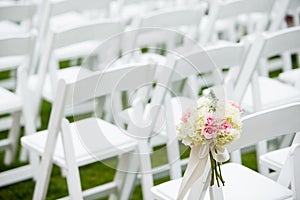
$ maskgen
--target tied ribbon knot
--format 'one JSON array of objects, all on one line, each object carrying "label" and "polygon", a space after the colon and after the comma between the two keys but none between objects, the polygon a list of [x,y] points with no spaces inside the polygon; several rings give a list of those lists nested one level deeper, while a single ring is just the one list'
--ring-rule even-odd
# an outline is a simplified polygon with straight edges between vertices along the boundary
[{"label": "tied ribbon knot", "polygon": [[[207,142],[209,143],[195,145],[191,147],[190,157],[187,168],[184,174],[180,187],[178,195],[178,200],[182,200],[190,189],[196,185],[197,190],[201,190],[203,194],[205,188],[205,182],[207,181],[207,177],[209,170],[207,171],[206,169],[208,165],[211,165],[212,161],[211,159],[218,163],[221,163],[229,160],[229,153],[225,147],[216,146],[213,142]],[[212,171],[215,169],[211,169],[211,173],[215,173]],[[199,179],[204,181],[198,181]],[[213,183],[211,181],[211,186]]]}]

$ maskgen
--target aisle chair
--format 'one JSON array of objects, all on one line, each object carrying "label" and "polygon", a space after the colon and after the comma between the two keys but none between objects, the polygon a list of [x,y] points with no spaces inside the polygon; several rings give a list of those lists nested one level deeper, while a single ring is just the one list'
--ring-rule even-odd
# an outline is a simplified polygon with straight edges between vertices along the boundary
[{"label": "aisle chair", "polygon": [[[187,53],[187,55],[182,55],[174,61],[172,67],[174,71],[171,77],[171,83],[187,78],[190,76],[203,72],[215,72],[215,83],[216,85],[225,83],[223,75],[218,72],[223,68],[232,69],[237,68],[239,69],[242,65],[243,59],[247,52],[247,46],[240,44],[227,44],[196,51],[196,52]],[[167,151],[169,155],[169,164],[173,164],[173,168],[170,172],[170,179],[180,178],[181,174],[176,173],[176,166],[180,165],[184,168],[187,163],[187,159],[181,160],[177,154],[179,142],[178,144],[176,133],[176,126],[183,111],[194,103],[194,99],[178,96],[173,96],[179,94],[171,90],[171,94],[167,93],[163,96],[160,96],[164,93],[152,93],[153,98],[155,98],[154,102],[159,105],[159,98],[163,98],[163,108],[165,112],[167,128],[167,132],[169,139],[167,143]],[[143,196],[144,199],[151,199],[150,189],[153,185],[153,179],[156,178],[155,170],[141,168]],[[140,148],[142,155],[150,153],[148,149],[143,147],[151,145],[146,141],[141,141]],[[141,165],[151,165],[147,157],[139,157]],[[151,136],[151,126],[149,129],[137,131],[137,133],[144,131],[147,136],[147,131],[149,131],[150,142],[156,138]],[[159,73],[158,80],[166,76],[164,73]],[[151,119],[157,119],[155,113],[151,113]],[[239,154],[236,154],[235,161],[240,161]],[[233,92],[227,95],[234,99]],[[150,105],[144,110],[151,109],[152,99]],[[194,98],[198,98],[198,92],[195,92]],[[138,121],[144,118],[142,117],[137,117]],[[143,122],[135,122],[135,124],[143,124]],[[224,91],[225,87],[221,86]],[[135,129],[130,132],[136,131]],[[231,83],[231,80],[227,80]],[[139,128],[138,126],[133,128]],[[230,79],[228,74],[228,79]]]},{"label": "aisle chair", "polygon": [[[247,54],[248,56],[249,45],[245,42],[243,43],[226,43],[209,46],[201,50],[192,51],[174,61],[174,67],[179,74],[182,74],[181,78],[178,78],[173,81],[183,80],[187,78],[194,77],[199,74],[207,74],[203,76],[196,77],[199,84],[191,84],[187,82],[186,89],[188,89],[189,93],[185,95],[181,95],[177,96],[171,100],[174,123],[178,124],[186,109],[193,104],[195,100],[199,98],[199,94],[203,94],[206,88],[222,86],[228,98],[237,102],[238,103],[242,101],[244,93],[243,88],[245,89],[250,80],[251,73],[244,74],[243,77],[238,79],[238,75],[241,73]],[[232,161],[239,163],[241,163],[241,156],[239,152],[235,152],[232,156]],[[237,84],[241,88],[236,88]],[[211,76],[207,76],[208,73]]]},{"label": "aisle chair", "polygon": [[[298,41],[297,37],[300,33],[300,27],[296,27],[278,31],[274,33],[263,33],[257,36],[256,40],[253,42],[252,49],[253,53],[249,52],[249,62],[245,70],[245,74],[250,73],[253,73],[253,75],[251,79],[251,83],[247,89],[245,93],[244,98],[241,104],[245,111],[249,113],[281,105],[284,105],[288,103],[295,102],[300,100],[300,90],[287,84],[285,84],[273,78],[270,78],[258,75],[257,70],[262,67],[259,63],[260,59],[268,58],[274,55],[277,55],[284,51],[299,49],[300,45]],[[259,156],[267,152],[267,142],[263,142],[258,145],[257,150],[257,158],[259,162]],[[261,172],[266,174],[269,172],[262,168]],[[257,69],[253,72],[253,68]]]},{"label": "aisle chair", "polygon": [[[24,120],[24,128],[25,132],[24,135],[29,135],[35,132],[35,124],[32,118],[30,96],[28,96],[27,85],[27,79],[26,75],[30,69],[32,62],[32,57],[35,41],[35,35],[28,33],[21,36],[16,36],[0,37],[0,57],[4,59],[7,57],[18,57],[22,58],[22,64],[18,67],[17,80],[17,86],[15,90],[11,91],[7,89],[0,87],[0,94],[1,98],[0,105],[0,112],[1,120],[3,116],[11,116],[13,122],[2,122],[1,126],[1,130],[8,130],[8,136],[0,140],[0,150],[5,151],[4,162],[7,165],[12,164],[16,156],[18,149],[21,125],[21,116]],[[35,176],[35,167],[37,167],[37,158],[32,154],[30,154],[29,164],[16,168],[11,169],[0,173],[0,187],[1,187],[31,178]],[[0,134],[6,134],[4,131]]]},{"label": "aisle chair", "polygon": [[[41,155],[42,159],[34,192],[33,199],[45,199],[52,167],[52,163],[66,169],[66,175],[69,193],[71,199],[93,198],[100,198],[112,194],[111,198],[125,199],[129,199],[130,192],[134,186],[134,181],[127,182],[136,170],[136,163],[131,161],[132,157],[136,148],[136,140],[118,124],[114,125],[106,121],[102,120],[99,116],[78,118],[74,117],[74,122],[70,122],[64,118],[64,112],[67,106],[71,106],[75,110],[77,104],[90,100],[95,103],[98,97],[113,94],[117,92],[129,90],[134,91],[155,81],[154,76],[156,68],[154,65],[138,65],[131,65],[118,67],[101,72],[96,72],[86,77],[85,72],[79,74],[78,79],[74,82],[67,82],[62,79],[59,81],[56,94],[51,113],[48,129],[29,136],[22,137],[21,141],[23,146],[31,151]],[[115,179],[111,182],[82,192],[79,174],[79,167],[89,164],[105,160],[116,156],[120,158]],[[112,111],[115,111],[115,107],[111,107]]]},{"label": "aisle chair", "polygon": [[[225,186],[215,190],[210,188],[210,192],[218,199],[297,199],[299,198],[299,162],[300,145],[298,144],[293,147],[289,153],[289,158],[285,163],[285,173],[287,179],[283,180],[283,182],[276,182],[244,166],[234,163],[229,163],[221,165],[222,175],[225,181]],[[300,130],[298,114],[300,110],[300,103],[293,103],[286,105],[266,110],[251,114],[242,118],[243,128],[240,138],[227,146],[228,151],[230,152],[247,146],[256,144],[257,142],[269,139]],[[154,199],[161,200],[176,200],[182,178],[177,180],[169,181],[153,187],[151,190]],[[210,170],[209,168],[200,180],[198,184],[193,185],[186,195],[184,199],[211,199],[207,190],[210,180]],[[204,185],[202,192],[199,188]],[[287,187],[291,182],[291,188]]]}]

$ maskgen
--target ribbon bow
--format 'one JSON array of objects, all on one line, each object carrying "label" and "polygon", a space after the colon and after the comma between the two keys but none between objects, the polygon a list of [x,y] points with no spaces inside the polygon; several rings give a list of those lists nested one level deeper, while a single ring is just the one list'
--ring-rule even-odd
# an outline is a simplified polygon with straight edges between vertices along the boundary
[{"label": "ribbon bow", "polygon": [[[198,183],[197,188],[203,192],[205,182],[207,177],[206,168],[210,161],[212,168],[213,164],[225,162],[225,161],[229,160],[229,156],[228,152],[226,148],[217,146],[212,142],[209,143],[196,145],[191,148],[191,151],[189,160],[188,165],[182,180],[178,195],[178,200],[182,200],[185,196],[189,189],[195,186],[193,185]],[[214,174],[216,173],[215,169],[211,169],[212,176],[211,185],[213,185],[214,178]],[[216,179],[219,185],[217,174],[216,175]],[[205,180],[199,182],[198,179]],[[218,166],[215,165],[214,168]]]}]

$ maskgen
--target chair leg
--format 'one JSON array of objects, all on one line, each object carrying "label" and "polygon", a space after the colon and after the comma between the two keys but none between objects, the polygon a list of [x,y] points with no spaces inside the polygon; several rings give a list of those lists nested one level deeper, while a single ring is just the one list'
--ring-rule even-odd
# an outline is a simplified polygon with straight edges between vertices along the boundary
[{"label": "chair leg", "polygon": [[117,170],[114,180],[114,182],[116,182],[118,186],[118,193],[116,194],[112,194],[109,196],[109,200],[117,200],[115,199],[125,200],[130,199],[130,197],[133,191],[137,177],[137,175],[139,167],[138,162],[139,164],[138,157],[135,153],[130,152],[120,156],[119,159],[118,165],[116,170]]},{"label": "chair leg", "polygon": [[7,165],[11,164],[14,160],[18,144],[18,142],[20,131],[20,121],[21,113],[20,111],[13,113],[12,114],[12,119],[13,117],[12,126],[9,132],[8,138],[10,142],[10,147],[6,150],[5,154],[4,163]]},{"label": "chair leg", "polygon": [[78,165],[77,166],[74,150],[74,146],[73,146],[71,133],[69,127],[68,121],[65,119],[63,120],[62,129],[62,137],[64,148],[65,159],[67,168],[66,170],[66,174],[68,189],[71,199],[76,199],[80,200],[83,199],[79,170]]}]

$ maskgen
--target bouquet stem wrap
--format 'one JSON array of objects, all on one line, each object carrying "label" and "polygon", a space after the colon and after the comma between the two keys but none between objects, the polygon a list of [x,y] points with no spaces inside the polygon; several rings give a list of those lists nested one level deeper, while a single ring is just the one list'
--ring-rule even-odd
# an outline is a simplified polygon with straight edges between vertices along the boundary
[{"label": "bouquet stem wrap", "polygon": [[[221,163],[226,161],[229,159],[229,155],[226,149],[227,148],[219,147],[210,142],[205,144],[200,144],[192,146],[189,160],[188,165],[182,180],[178,196],[178,200],[182,200],[190,189],[195,186],[193,184],[199,184],[199,187],[196,186],[198,189],[203,191],[206,188],[203,188],[205,181],[207,181],[207,174],[205,173],[205,169],[209,163],[211,166],[211,187],[214,183],[215,178],[219,184],[219,180],[223,181],[222,175],[219,167]],[[204,180],[199,182],[198,179]]]}]

